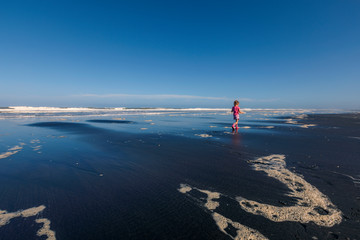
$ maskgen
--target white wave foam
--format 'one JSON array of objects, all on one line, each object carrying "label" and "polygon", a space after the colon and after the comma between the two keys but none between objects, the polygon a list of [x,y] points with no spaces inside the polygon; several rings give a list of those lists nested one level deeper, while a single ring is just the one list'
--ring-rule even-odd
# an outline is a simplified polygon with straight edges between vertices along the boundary
[{"label": "white wave foam", "polygon": [[[80,107],[48,107],[44,106],[40,107],[24,106],[11,106],[7,108],[1,109],[1,112],[20,112],[27,113],[50,112],[90,112],[105,111],[103,112],[122,111],[129,112],[136,111],[148,112],[155,111],[215,111],[225,111],[230,112],[231,106],[227,108],[128,108],[124,107],[104,108]],[[340,111],[342,110],[326,109],[285,109],[287,108],[282,109],[264,108],[242,108],[242,110],[247,111],[261,111],[278,113],[283,112],[303,113],[308,112],[327,112]],[[306,115],[305,114],[297,116],[300,118],[306,117]]]},{"label": "white wave foam", "polygon": [[161,111],[229,111],[230,108],[127,108],[123,107],[107,108],[97,108],[75,107],[68,107],[70,108],[64,107],[65,108],[59,107],[42,107],[20,106],[12,106],[6,109],[1,109],[1,112],[15,112],[28,113],[51,112],[99,112],[97,111],[105,112],[122,111],[127,112],[131,112],[135,111],[136,112],[140,111],[144,112]]}]

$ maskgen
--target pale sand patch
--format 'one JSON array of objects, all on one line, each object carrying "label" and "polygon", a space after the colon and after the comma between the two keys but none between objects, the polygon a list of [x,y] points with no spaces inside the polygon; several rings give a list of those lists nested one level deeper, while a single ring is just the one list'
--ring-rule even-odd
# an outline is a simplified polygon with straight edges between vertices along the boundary
[{"label": "pale sand patch", "polygon": [[318,126],[315,124],[302,124],[304,125],[300,125],[299,127],[304,128],[313,127],[314,126]]},{"label": "pale sand patch", "polygon": [[[212,216],[217,225],[220,230],[231,238],[237,240],[250,240],[248,239],[257,240],[264,240],[268,239],[259,232],[258,231],[241,224],[237,222],[233,222],[232,220],[225,217],[215,212],[212,215]],[[236,230],[237,235],[234,237],[225,231],[229,224],[238,230]]]},{"label": "pale sand patch", "polygon": [[125,118],[113,118],[113,120],[125,120]]},{"label": "pale sand patch", "polygon": [[224,127],[225,128],[233,128],[231,127],[226,127],[228,126]]},{"label": "pale sand patch", "polygon": [[151,122],[150,125],[155,125],[155,123]]},{"label": "pale sand patch", "polygon": [[[14,212],[8,213],[8,212],[4,210],[0,210],[0,227],[5,225],[9,223],[11,219],[18,217],[28,218],[29,217],[35,216],[41,212],[45,209],[45,208],[44,204],[40,206],[31,208],[23,210],[18,210],[20,211]],[[56,239],[55,234],[55,232],[50,229],[50,224],[51,224],[50,220],[46,219],[47,218],[44,218],[40,219],[35,219],[36,223],[43,223],[43,227],[39,229],[37,233],[38,236],[47,236],[46,240],[54,240]]]},{"label": "pale sand patch", "polygon": [[285,184],[289,188],[291,192],[286,195],[295,199],[298,203],[294,206],[286,207],[281,207],[265,204],[239,197],[237,199],[242,209],[250,213],[263,216],[275,222],[294,221],[304,223],[313,222],[319,226],[330,227],[340,223],[342,220],[342,212],[336,208],[329,199],[328,197],[321,193],[318,189],[307,182],[300,175],[296,174],[285,168],[286,164],[284,155],[271,155],[259,158],[255,160],[249,161],[253,166],[256,171],[263,171],[270,177],[274,178]]},{"label": "pale sand patch", "polygon": [[264,126],[262,127],[259,128],[273,129],[275,127],[273,126]]},{"label": "pale sand patch", "polygon": [[244,126],[242,127],[238,127],[241,128],[246,129],[250,129],[252,127],[248,126]]},{"label": "pale sand patch", "polygon": [[218,126],[208,126],[211,128],[216,128]]},{"label": "pale sand patch", "polygon": [[142,130],[147,130],[149,128],[139,128]]},{"label": "pale sand patch", "polygon": [[21,150],[23,149],[22,145],[26,145],[22,143],[19,144],[22,146],[17,145],[11,148],[9,148],[7,152],[0,154],[0,159],[3,159],[8,157],[17,153]]},{"label": "pale sand patch", "polygon": [[152,120],[145,120],[145,122],[152,122]]},{"label": "pale sand patch", "polygon": [[212,137],[212,135],[206,134],[195,134],[195,136],[198,136],[204,138],[208,138]]}]

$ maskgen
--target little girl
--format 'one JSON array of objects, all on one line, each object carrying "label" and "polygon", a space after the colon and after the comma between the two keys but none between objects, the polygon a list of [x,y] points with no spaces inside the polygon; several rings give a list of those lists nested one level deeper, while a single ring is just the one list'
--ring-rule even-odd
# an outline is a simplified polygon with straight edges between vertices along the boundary
[{"label": "little girl", "polygon": [[243,114],[245,112],[241,112],[240,107],[238,106],[240,101],[236,100],[234,102],[234,108],[233,106],[231,112],[233,112],[233,115],[235,122],[232,126],[232,128],[234,131],[236,127],[236,131],[238,128],[239,114]]}]

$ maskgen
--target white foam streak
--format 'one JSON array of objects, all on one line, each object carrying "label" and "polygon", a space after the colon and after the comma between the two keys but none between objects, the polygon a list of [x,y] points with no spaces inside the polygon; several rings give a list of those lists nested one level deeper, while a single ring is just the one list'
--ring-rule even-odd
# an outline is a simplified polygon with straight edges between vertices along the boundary
[{"label": "white foam streak", "polygon": [[[287,169],[286,168],[285,156],[273,154],[249,161],[252,165],[255,171],[263,171],[270,177],[276,179],[287,186],[290,191],[287,196],[295,199],[296,203],[292,206],[275,206],[251,200],[241,197],[236,197],[236,201],[243,210],[249,213],[262,216],[272,221],[277,222],[291,221],[295,222],[306,223],[312,222],[323,227],[331,227],[342,222],[342,212],[332,203],[328,197],[319,191],[316,187],[305,181],[303,177]],[[191,196],[191,191],[198,191],[207,195],[206,202],[203,206],[210,212],[220,231],[232,238],[237,240],[244,239],[263,240],[267,238],[258,231],[234,221],[218,213],[217,210],[220,205],[219,199],[222,194],[217,192],[212,192],[208,190],[199,189],[185,184],[180,184],[179,192],[186,194]],[[230,225],[236,229],[236,236],[231,235],[227,230]],[[360,180],[348,175],[344,175],[355,181]],[[203,198],[195,197],[202,202]]]},{"label": "white foam streak", "polygon": [[293,197],[297,201],[296,205],[287,207],[279,207],[250,200],[240,197],[237,199],[242,209],[248,212],[256,215],[260,215],[275,222],[292,221],[304,223],[314,222],[317,225],[325,227],[331,227],[342,222],[342,212],[333,205],[329,198],[320,192],[317,188],[306,181],[299,175],[287,169],[286,170],[285,155],[276,155],[276,154],[263,157],[250,161],[256,171],[263,171],[270,177],[274,178],[286,185],[290,189],[289,197]]},{"label": "white foam streak", "polygon": [[[190,192],[194,190],[198,191],[207,195],[206,202],[204,205],[205,208],[210,211],[213,219],[221,232],[222,232],[228,236],[232,239],[237,240],[246,240],[250,239],[257,240],[265,240],[269,239],[264,236],[258,231],[234,221],[214,211],[220,206],[219,199],[221,194],[217,192],[212,192],[208,190],[205,190],[190,186],[186,184],[180,184],[178,191],[184,194],[188,194]],[[227,227],[230,225],[236,229],[236,236],[233,236],[227,232]]]}]

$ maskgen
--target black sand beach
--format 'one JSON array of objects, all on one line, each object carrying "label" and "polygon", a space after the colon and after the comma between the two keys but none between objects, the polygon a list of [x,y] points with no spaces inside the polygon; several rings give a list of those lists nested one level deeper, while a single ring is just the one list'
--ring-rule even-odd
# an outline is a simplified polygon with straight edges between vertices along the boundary
[{"label": "black sand beach", "polygon": [[[0,120],[3,129],[0,136],[0,239],[190,239],[360,239],[360,113],[346,114],[296,114],[282,117],[259,115],[241,119],[238,133],[231,133],[231,116],[210,114],[174,116],[129,117],[125,120],[115,120],[109,117],[70,119],[59,121],[46,119],[14,120]],[[42,207],[27,212],[27,208]]]}]

